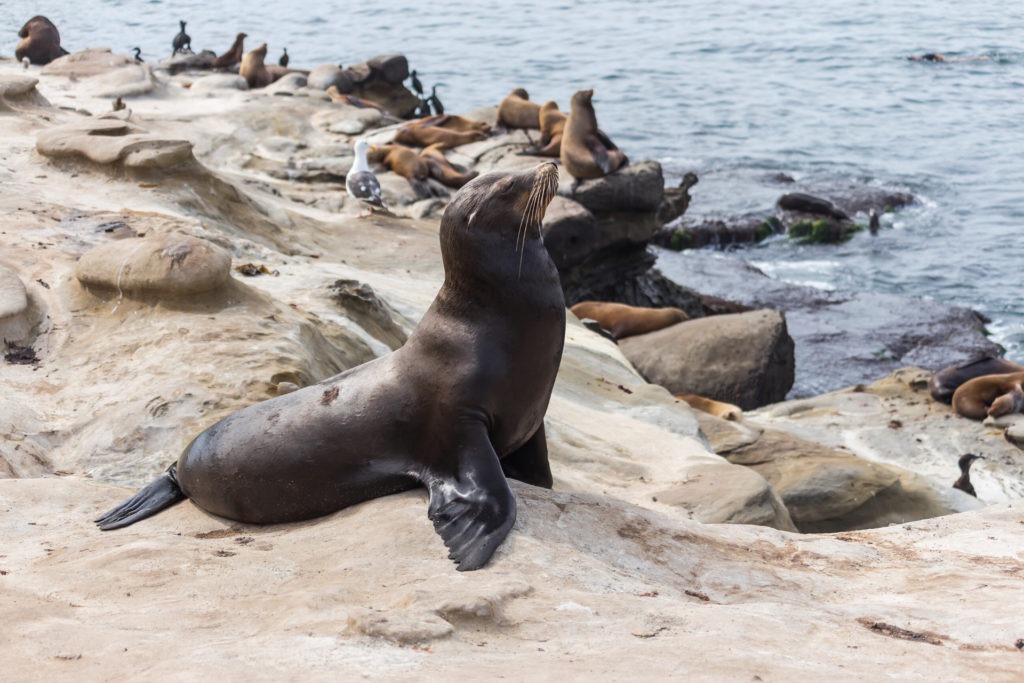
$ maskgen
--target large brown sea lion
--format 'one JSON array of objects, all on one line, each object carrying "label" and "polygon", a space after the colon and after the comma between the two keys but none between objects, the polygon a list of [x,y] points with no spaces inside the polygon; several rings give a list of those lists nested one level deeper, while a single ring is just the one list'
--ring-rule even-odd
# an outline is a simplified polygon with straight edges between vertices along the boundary
[{"label": "large brown sea lion", "polygon": [[596,116],[592,103],[593,90],[582,90],[576,92],[571,99],[570,112],[565,124],[561,141],[560,158],[565,169],[577,180],[593,179],[608,175],[629,162],[627,158],[598,127]]},{"label": "large brown sea lion", "polygon": [[953,394],[952,403],[955,412],[968,418],[982,420],[987,416],[995,418],[1021,411],[1024,407],[1024,371],[976,377],[962,384]]},{"label": "large brown sea lion", "polygon": [[242,59],[244,50],[243,46],[244,40],[248,35],[245,33],[238,33],[230,48],[224,53],[216,58],[212,64],[212,68],[226,69],[230,68],[239,63]]},{"label": "large brown sea lion", "polygon": [[609,332],[615,340],[655,331],[688,320],[687,314],[680,309],[671,307],[656,308],[638,307],[615,302],[583,301],[572,306],[571,311],[580,319],[589,318],[598,322],[600,326]]},{"label": "large brown sea lion", "polygon": [[540,129],[540,105],[530,101],[528,93],[525,89],[517,88],[510,93],[499,103],[497,111],[497,124],[508,129]]},{"label": "large brown sea lion", "polygon": [[447,149],[487,139],[487,134],[479,130],[453,130],[449,128],[436,125],[406,125],[397,130],[394,137],[394,142],[421,147],[427,147],[433,145],[441,145],[442,149]]},{"label": "large brown sea lion", "polygon": [[368,161],[381,164],[390,170],[406,178],[418,197],[426,197],[430,195],[429,187],[426,182],[430,174],[430,168],[426,160],[420,157],[415,150],[400,144],[390,144],[378,146],[372,146],[367,155]]},{"label": "large brown sea lion", "polygon": [[730,421],[738,421],[742,419],[743,411],[736,405],[711,399],[700,395],[683,393],[679,394],[674,394],[674,397],[685,402],[693,409]]},{"label": "large brown sea lion", "polygon": [[243,57],[239,71],[239,75],[245,78],[250,88],[261,88],[267,86],[274,80],[264,63],[268,48],[267,44],[263,43],[257,48],[249,52]]},{"label": "large brown sea lion", "polygon": [[981,357],[958,365],[948,367],[936,372],[929,380],[928,385],[930,395],[937,401],[949,404],[956,389],[966,382],[974,378],[987,375],[1012,373],[1024,371],[1024,367],[1005,359],[988,356]]},{"label": "large brown sea lion", "polygon": [[17,33],[21,39],[16,47],[15,56],[20,63],[26,57],[32,65],[45,65],[62,56],[69,54],[60,44],[60,37],[58,29],[50,20],[43,16],[37,15],[28,20]]},{"label": "large brown sea lion", "polygon": [[429,492],[428,515],[461,571],[484,567],[514,524],[517,505],[506,476],[549,488],[552,484],[543,422],[562,354],[566,313],[558,273],[542,242],[540,226],[546,207],[557,191],[558,171],[548,162],[529,172],[480,175],[457,193],[443,214],[439,236],[446,279],[428,311],[401,349],[313,385],[242,409],[200,433],[165,473],[97,521],[103,530],[128,526],[186,498],[210,513],[247,523],[285,523],[318,517],[366,500],[424,485]]},{"label": "large brown sea lion", "polygon": [[428,165],[430,175],[447,187],[460,188],[479,174],[476,170],[462,171],[450,163],[444,154],[443,146],[435,144],[424,148],[419,155]]}]

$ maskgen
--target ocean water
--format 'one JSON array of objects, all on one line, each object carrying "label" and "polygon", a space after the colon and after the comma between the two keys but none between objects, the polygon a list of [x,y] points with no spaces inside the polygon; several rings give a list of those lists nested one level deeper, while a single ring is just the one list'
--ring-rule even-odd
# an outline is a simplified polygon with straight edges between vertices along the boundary
[{"label": "ocean water", "polygon": [[[661,160],[670,183],[692,169],[702,180],[693,190],[692,214],[737,213],[770,208],[780,189],[769,190],[755,179],[779,171],[810,183],[849,180],[912,191],[921,202],[886,219],[880,236],[859,234],[842,246],[798,246],[782,238],[737,252],[777,278],[828,288],[874,290],[934,298],[971,307],[993,319],[989,328],[1013,360],[1024,361],[1024,315],[1019,304],[1024,253],[1024,4],[977,0],[972,2],[875,0],[845,3],[798,0],[740,0],[718,3],[688,0],[525,0],[515,3],[457,0],[441,3],[389,0],[361,3],[326,0],[271,3],[111,0],[44,3],[8,0],[0,2],[0,54],[12,55],[21,24],[37,12],[56,22],[69,51],[101,45],[126,53],[138,45],[147,61],[169,56],[180,18],[186,20],[194,49],[226,50],[238,30],[248,33],[248,48],[267,41],[273,59],[287,46],[294,66],[359,62],[378,54],[403,52],[428,86],[434,84],[450,112],[496,103],[513,87],[526,87],[534,100],[554,99],[565,109],[574,90],[593,87],[599,124],[631,158]],[[911,62],[907,55],[938,51],[952,60],[943,64]]]}]

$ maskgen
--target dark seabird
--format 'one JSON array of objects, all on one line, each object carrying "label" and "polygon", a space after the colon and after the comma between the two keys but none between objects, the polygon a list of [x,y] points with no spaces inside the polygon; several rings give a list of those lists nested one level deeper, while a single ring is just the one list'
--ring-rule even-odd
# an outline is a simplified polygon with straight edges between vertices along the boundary
[{"label": "dark seabird", "polygon": [[283,48],[283,53],[280,57],[278,61],[278,65],[282,67],[287,67],[289,63],[290,58],[287,52],[287,47]]},{"label": "dark seabird", "polygon": [[417,75],[416,70],[413,70],[410,76],[413,89],[422,100],[424,95],[423,86]]},{"label": "dark seabird", "polygon": [[346,177],[346,189],[349,196],[363,202],[369,206],[372,215],[374,207],[387,210],[383,203],[380,185],[376,177],[370,169],[367,160],[367,152],[370,145],[364,140],[357,140],[354,148],[355,156],[353,164]]},{"label": "dark seabird", "polygon": [[186,22],[181,20],[180,21],[180,31],[174,38],[172,44],[173,48],[172,57],[179,53],[192,52],[190,36],[185,32]]},{"label": "dark seabird", "polygon": [[982,459],[984,457],[969,453],[959,457],[958,464],[961,471],[961,475],[952,486],[955,488],[961,490],[973,496],[977,497],[974,487],[970,480],[970,469],[973,462],[978,459]]},{"label": "dark seabird", "polygon": [[869,212],[869,230],[871,235],[875,235],[879,232],[880,226],[880,220],[878,212],[873,208]]},{"label": "dark seabird", "polygon": [[133,48],[134,54],[134,58],[136,62],[141,63],[145,61],[141,57],[141,50],[138,46]]},{"label": "dark seabird", "polygon": [[444,114],[444,109],[443,105],[439,99],[436,94],[436,89],[437,85],[434,85],[429,99],[430,103],[433,108],[435,114]]}]

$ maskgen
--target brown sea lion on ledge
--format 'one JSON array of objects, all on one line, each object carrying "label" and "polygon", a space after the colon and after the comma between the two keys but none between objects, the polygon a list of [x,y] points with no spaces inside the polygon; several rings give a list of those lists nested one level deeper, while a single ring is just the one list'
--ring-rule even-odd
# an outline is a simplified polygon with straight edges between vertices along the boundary
[{"label": "brown sea lion on ledge", "polygon": [[389,144],[380,146],[372,146],[367,155],[368,161],[381,164],[390,170],[406,178],[418,197],[426,197],[430,195],[430,189],[426,182],[430,174],[430,168],[426,160],[422,159],[416,151],[408,147],[398,144]]},{"label": "brown sea lion on ledge", "polygon": [[1021,384],[1024,380],[1024,372],[1010,373],[977,377],[962,384],[953,394],[952,405],[957,414],[973,419],[982,420],[987,416],[995,418],[1021,411],[1024,406],[1024,389]]},{"label": "brown sea lion on ledge", "polygon": [[628,159],[598,127],[596,116],[592,103],[593,90],[580,90],[572,96],[569,116],[566,120],[561,141],[560,158],[563,166],[575,179],[580,180],[599,178],[610,174],[628,163]]},{"label": "brown sea lion on ledge", "polygon": [[987,375],[1004,374],[1024,371],[1024,367],[1005,359],[988,356],[984,356],[958,365],[948,367],[936,372],[930,379],[928,383],[929,393],[935,400],[948,404],[952,401],[953,393],[964,383],[974,378]]},{"label": "brown sea lion on ledge", "polygon": [[248,35],[245,33],[238,33],[231,47],[224,53],[216,58],[212,64],[212,68],[226,69],[230,68],[239,63],[242,59],[244,50],[243,47],[244,40]]},{"label": "brown sea lion on ledge", "polygon": [[447,187],[460,188],[479,174],[476,170],[461,171],[450,163],[443,152],[443,146],[435,144],[424,148],[418,155],[428,164],[430,175]]},{"label": "brown sea lion on ledge", "polygon": [[40,65],[45,65],[62,56],[69,54],[60,44],[60,36],[57,27],[46,17],[38,15],[27,21],[17,33],[21,39],[16,47],[15,54],[16,59],[20,62],[27,58],[31,64]]},{"label": "brown sea lion on ledge", "polygon": [[461,571],[483,568],[514,525],[517,505],[506,476],[550,489],[552,482],[543,423],[562,355],[565,327],[565,305],[558,273],[542,242],[540,226],[546,208],[557,191],[558,171],[551,162],[521,173],[492,173],[478,177],[459,191],[445,210],[439,231],[445,282],[418,326],[400,349],[321,382],[244,408],[201,432],[167,471],[132,497],[96,520],[104,531],[131,525],[187,498],[211,514],[247,523],[274,524],[312,519],[370,499],[422,486],[429,492],[428,515]]},{"label": "brown sea lion on ledge", "polygon": [[441,126],[427,124],[429,125],[406,125],[397,130],[394,137],[394,142],[421,147],[426,147],[439,144],[444,150],[487,139],[487,134],[479,130],[454,130]]},{"label": "brown sea lion on ledge", "polygon": [[263,43],[257,48],[247,53],[242,60],[239,71],[239,75],[245,78],[250,88],[261,88],[267,86],[274,80],[264,63],[268,48],[267,44]]},{"label": "brown sea lion on ledge", "polygon": [[570,310],[580,319],[588,318],[597,321],[615,340],[656,331],[689,319],[686,313],[680,309],[671,307],[656,308],[638,307],[615,302],[583,301],[572,306]]},{"label": "brown sea lion on ledge", "polygon": [[497,111],[497,124],[508,129],[540,129],[540,105],[529,100],[529,95],[525,89],[516,88],[499,103]]},{"label": "brown sea lion on ledge", "polygon": [[526,154],[556,158],[560,158],[561,142],[567,116],[560,111],[555,101],[550,100],[541,106],[539,117],[541,134],[540,140],[536,146],[525,151]]}]

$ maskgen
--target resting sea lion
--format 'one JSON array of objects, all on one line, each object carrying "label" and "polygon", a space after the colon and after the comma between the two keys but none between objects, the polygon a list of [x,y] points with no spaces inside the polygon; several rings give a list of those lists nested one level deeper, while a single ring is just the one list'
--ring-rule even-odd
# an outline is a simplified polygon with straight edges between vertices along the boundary
[{"label": "resting sea lion", "polygon": [[424,148],[419,155],[428,165],[430,176],[434,178],[446,186],[456,188],[460,188],[479,174],[476,170],[462,171],[453,166],[444,155],[443,146],[435,144]]},{"label": "resting sea lion", "polygon": [[543,424],[562,353],[566,313],[558,273],[543,244],[539,227],[547,206],[557,191],[558,170],[548,162],[529,172],[480,175],[457,193],[443,214],[439,236],[446,278],[432,305],[402,348],[314,385],[242,409],[199,434],[165,473],[97,521],[103,530],[128,526],[186,498],[210,513],[247,523],[283,523],[315,518],[366,500],[424,485],[429,492],[428,515],[461,571],[483,567],[514,525],[517,504],[505,476],[550,488],[552,483]]},{"label": "resting sea lion", "polygon": [[560,111],[555,101],[550,100],[540,107],[539,119],[541,134],[540,140],[537,145],[530,149],[526,150],[527,154],[556,158],[560,157],[561,141],[567,116]]},{"label": "resting sea lion", "polygon": [[238,33],[233,43],[228,51],[217,57],[212,64],[212,68],[228,69],[239,63],[243,56],[243,46],[244,40],[248,35],[245,33]]},{"label": "resting sea lion", "polygon": [[995,418],[1021,411],[1024,406],[1024,389],[1021,385],[1024,380],[1024,371],[1012,373],[980,376],[963,383],[953,394],[952,405],[957,414],[973,419],[983,420],[986,416]]},{"label": "resting sea lion", "polygon": [[479,130],[454,130],[436,125],[406,125],[397,130],[394,137],[394,142],[413,146],[424,147],[439,145],[444,149],[448,149],[473,142],[481,141],[487,138],[487,134]]},{"label": "resting sea lion", "polygon": [[484,121],[472,119],[457,115],[445,114],[436,114],[427,116],[411,121],[405,125],[408,127],[438,127],[456,131],[478,131],[486,134],[490,132],[490,125]]},{"label": "resting sea lion", "polygon": [[929,393],[935,400],[947,404],[951,403],[954,392],[964,383],[974,378],[987,375],[1004,374],[1024,371],[1024,367],[1004,359],[988,356],[984,356],[965,363],[945,368],[935,373],[928,382]]},{"label": "resting sea lion", "polygon": [[368,160],[375,163],[380,163],[390,170],[406,178],[418,197],[426,197],[430,195],[430,189],[426,182],[430,174],[430,168],[426,160],[422,159],[416,151],[400,144],[391,144],[371,147],[367,155]]},{"label": "resting sea lion", "polygon": [[598,127],[595,112],[592,105],[593,89],[577,91],[572,97],[569,115],[565,123],[560,148],[560,158],[563,166],[577,181],[602,177],[629,163],[627,158]]},{"label": "resting sea lion", "polygon": [[670,307],[658,308],[638,307],[614,302],[584,301],[571,306],[571,311],[579,318],[589,318],[595,320],[605,329],[609,331],[615,340],[655,331],[688,320],[688,315],[680,309]]},{"label": "resting sea lion", "polygon": [[499,103],[497,111],[497,123],[507,129],[540,129],[540,105],[530,101],[528,93],[525,89],[516,88]]},{"label": "resting sea lion", "polygon": [[18,35],[22,39],[16,47],[15,56],[19,62],[27,58],[30,63],[37,65],[45,65],[62,56],[69,54],[60,44],[60,37],[58,29],[50,20],[43,16],[37,15],[32,18],[19,30]]},{"label": "resting sea lion", "polygon": [[694,394],[674,394],[674,397],[683,401],[688,404],[691,408],[701,411],[729,421],[737,421],[741,419],[743,413],[742,409],[735,405],[719,401]]},{"label": "resting sea lion", "polygon": [[247,53],[242,60],[239,73],[247,82],[250,88],[261,88],[267,86],[274,80],[264,63],[268,48],[267,44],[263,43],[257,48]]}]

